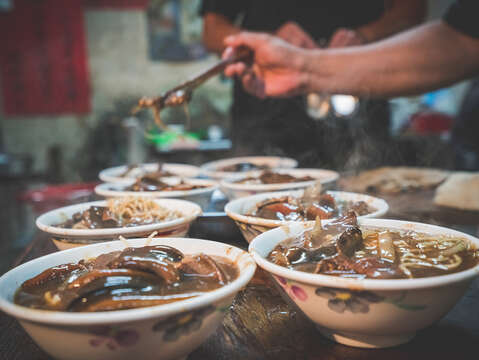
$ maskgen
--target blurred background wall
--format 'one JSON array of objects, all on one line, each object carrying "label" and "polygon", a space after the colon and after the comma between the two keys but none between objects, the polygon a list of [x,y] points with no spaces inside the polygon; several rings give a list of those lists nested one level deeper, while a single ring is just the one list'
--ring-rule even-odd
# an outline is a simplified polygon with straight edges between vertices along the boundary
[{"label": "blurred background wall", "polygon": [[[114,0],[92,1],[85,0],[81,5],[82,17],[86,47],[86,63],[88,72],[89,100],[89,109],[83,113],[37,114],[7,114],[1,110],[1,151],[26,160],[30,167],[30,171],[36,174],[54,173],[57,180],[76,181],[95,176],[97,167],[119,164],[127,161],[124,119],[129,117],[131,108],[139,98],[145,95],[154,96],[186,79],[199,70],[216,61],[216,57],[205,53],[200,44],[201,20],[197,15],[198,0]],[[220,77],[210,81],[196,92],[190,107],[193,129],[207,137],[207,128],[217,124],[221,130],[219,136],[228,137],[229,126],[230,82]],[[393,99],[391,132],[398,132],[416,111],[427,106],[454,117],[468,83],[462,83],[453,87],[420,97]],[[429,18],[439,17],[451,0],[429,0]],[[2,0],[3,6],[0,16],[6,18],[15,10],[17,6],[30,0]],[[166,115],[168,121],[182,125],[186,122],[184,112],[177,111]],[[139,132],[152,127],[151,115],[145,112],[140,117]],[[192,46],[184,51],[171,38],[175,30],[181,41]],[[3,39],[22,36],[16,31],[3,35]],[[162,59],[161,46],[165,46],[172,53]],[[25,49],[25,57],[33,56]]]},{"label": "blurred background wall", "polygon": [[[58,149],[62,158],[62,172],[68,180],[79,180],[78,166],[85,154],[85,147],[89,138],[101,122],[112,121],[121,126],[121,118],[129,117],[129,112],[137,100],[143,96],[157,96],[162,92],[184,80],[215,61],[216,57],[207,54],[200,59],[181,59],[177,61],[151,59],[149,47],[150,40],[147,7],[132,1],[130,6],[117,6],[114,1],[106,1],[104,6],[92,6],[90,1],[83,8],[91,100],[91,110],[83,114],[58,114],[6,115],[2,113],[2,132],[5,151],[9,153],[31,155],[33,160],[33,172],[45,172],[49,165],[52,149]],[[197,91],[191,110],[195,128],[206,128],[210,123],[219,122],[228,129],[227,114],[230,101],[229,84],[217,78],[210,81]],[[183,7],[196,14],[199,1],[182,1]],[[175,116],[180,124],[185,121],[183,113],[178,112]],[[199,27],[197,33],[201,32],[201,23],[198,17]],[[1,16],[8,16],[7,10]],[[126,161],[124,157],[116,161]],[[222,119],[216,119],[218,113]],[[24,56],[29,56],[27,49]],[[15,2],[11,11],[15,10]]]}]

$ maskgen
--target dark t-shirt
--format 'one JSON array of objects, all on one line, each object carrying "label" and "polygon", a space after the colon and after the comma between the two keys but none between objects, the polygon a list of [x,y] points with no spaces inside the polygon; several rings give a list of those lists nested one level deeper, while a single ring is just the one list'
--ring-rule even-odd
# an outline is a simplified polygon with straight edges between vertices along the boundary
[{"label": "dark t-shirt", "polygon": [[[479,77],[472,81],[470,88],[465,95],[459,111],[456,117],[452,133],[452,140],[456,153],[456,168],[463,170],[479,170]],[[456,30],[474,38],[479,38],[479,28],[478,11],[479,1],[475,0],[457,0],[447,11],[443,18],[445,22]]]},{"label": "dark t-shirt", "polygon": [[275,32],[285,23],[289,21],[294,21],[301,25],[316,41],[327,40],[338,27],[355,28],[375,20],[381,16],[384,10],[384,2],[376,0],[361,1],[343,0],[326,1],[316,0],[245,0],[241,1],[223,0],[203,0],[201,11],[203,15],[208,12],[218,13],[223,15],[232,22],[239,21],[239,25],[244,29],[252,31]]},{"label": "dark t-shirt", "polygon": [[449,25],[460,32],[473,37],[479,38],[479,21],[478,16],[479,0],[459,0],[452,4],[444,16],[444,21]]},{"label": "dark t-shirt", "polygon": [[[304,97],[294,97],[282,99],[259,99],[246,93],[239,82],[235,82],[232,115],[233,124],[232,129],[234,142],[245,152],[284,155],[297,158],[302,166],[316,165],[314,157],[322,156],[320,147],[325,147],[327,142],[322,138],[331,134],[323,126],[307,115]],[[320,44],[325,44],[337,28],[356,28],[378,19],[384,11],[384,1],[372,0],[364,1],[342,0],[327,1],[309,0],[244,0],[240,1],[226,0],[203,0],[201,11],[202,16],[208,12],[220,14],[244,29],[252,31],[274,32],[286,22],[295,21]],[[387,110],[381,103],[381,113],[377,116],[385,118],[382,122],[387,130]],[[377,124],[381,123],[381,119],[375,118]]]}]

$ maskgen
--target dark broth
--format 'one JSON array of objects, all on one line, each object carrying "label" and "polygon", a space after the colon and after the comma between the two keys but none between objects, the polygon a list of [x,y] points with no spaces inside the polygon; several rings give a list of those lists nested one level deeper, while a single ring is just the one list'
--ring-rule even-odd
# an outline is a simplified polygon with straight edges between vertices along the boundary
[{"label": "dark broth", "polygon": [[313,230],[306,231],[297,237],[285,240],[276,246],[268,256],[268,260],[280,265],[299,271],[352,278],[396,279],[419,278],[442,275],[458,272],[471,268],[479,263],[479,253],[475,246],[465,239],[445,236],[433,236],[416,232],[396,231],[385,229],[359,228],[354,212],[321,227],[318,222]]},{"label": "dark broth", "polygon": [[182,181],[178,183],[173,185],[166,182],[162,181],[162,179],[150,174],[148,174],[138,178],[132,185],[128,186],[123,189],[125,191],[186,191],[203,188],[208,187],[204,185],[196,185],[192,184]]},{"label": "dark broth", "polygon": [[107,206],[91,206],[83,211],[75,213],[65,221],[56,225],[59,227],[77,229],[100,229],[109,228],[132,227],[153,224],[183,217],[183,214],[178,211],[170,210],[161,206],[151,199],[136,197],[121,197],[107,200]]},{"label": "dark broth", "polygon": [[127,249],[101,255],[94,259],[55,266],[24,282],[17,291],[14,298],[15,304],[37,309],[76,312],[87,312],[119,310],[159,305],[195,297],[221,287],[234,280],[238,275],[238,268],[226,258],[204,254],[186,255],[173,247],[158,245]]},{"label": "dark broth", "polygon": [[314,180],[314,178],[307,176],[297,177],[289,174],[285,174],[271,171],[268,170],[263,172],[257,176],[248,177],[235,181],[235,183],[246,184],[277,184],[297,182],[301,182],[310,181]]},{"label": "dark broth", "polygon": [[232,165],[228,165],[217,169],[219,170],[217,171],[232,172],[242,172],[254,170],[260,170],[269,169],[270,167],[271,166],[265,164],[265,165],[256,164],[249,162],[240,162],[242,163],[237,163]]},{"label": "dark broth", "polygon": [[338,199],[327,193],[323,193],[305,204],[301,198],[295,198],[290,196],[265,200],[256,205],[255,209],[248,213],[248,215],[272,220],[291,221],[301,221],[314,220],[318,217],[321,219],[327,219],[336,218],[341,216],[352,210],[359,216],[372,213],[378,210],[363,201],[351,201]]},{"label": "dark broth", "polygon": [[126,170],[118,176],[121,177],[129,177],[133,175],[134,173],[138,172],[144,175],[147,174],[157,178],[175,176],[175,174],[163,169],[163,163],[158,163],[157,165],[157,169],[155,170],[149,171],[145,169],[147,168],[140,164],[134,164],[128,165]]},{"label": "dark broth", "polygon": [[64,228],[87,229],[119,228],[120,227],[131,227],[155,223],[155,220],[145,220],[137,218],[126,221],[121,221],[112,214],[108,207],[100,206],[92,206],[81,212],[74,213],[71,218],[55,226]]}]

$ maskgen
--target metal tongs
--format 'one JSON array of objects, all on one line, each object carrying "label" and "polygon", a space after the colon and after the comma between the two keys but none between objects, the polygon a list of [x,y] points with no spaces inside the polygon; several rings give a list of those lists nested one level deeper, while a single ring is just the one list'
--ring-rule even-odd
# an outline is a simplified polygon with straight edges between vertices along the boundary
[{"label": "metal tongs", "polygon": [[145,97],[141,98],[133,111],[134,114],[141,109],[147,107],[152,107],[157,112],[166,107],[180,106],[190,101],[194,89],[205,82],[212,77],[221,73],[229,65],[240,61],[248,63],[251,63],[253,59],[253,54],[251,50],[245,47],[237,47],[230,57],[222,60],[191,79],[167,91],[158,97],[153,98]]}]

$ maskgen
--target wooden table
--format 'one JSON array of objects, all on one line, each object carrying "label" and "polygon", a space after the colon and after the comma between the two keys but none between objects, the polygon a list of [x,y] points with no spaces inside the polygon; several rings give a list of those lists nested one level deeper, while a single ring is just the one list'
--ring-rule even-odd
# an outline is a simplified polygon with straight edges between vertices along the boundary
[{"label": "wooden table", "polygon": [[[430,359],[443,360],[479,359],[479,278],[474,281],[463,298],[440,322],[420,332],[410,343],[392,348],[375,350],[348,347],[330,341],[323,337],[301,313],[289,307],[278,292],[262,272],[258,271],[254,278],[244,291],[239,293],[219,329],[200,347],[189,356],[188,360],[205,359],[299,359],[345,360],[364,359],[393,360],[398,359],[425,360]],[[479,219],[479,213],[463,212],[435,207],[431,201],[433,193],[427,192],[397,195],[392,197],[387,197],[391,209],[387,217],[426,222],[458,228],[473,234],[477,234]],[[50,359],[28,336],[16,320],[2,313],[0,317],[0,359]],[[38,233],[31,244],[13,265],[21,263],[56,250],[46,236]]]}]

